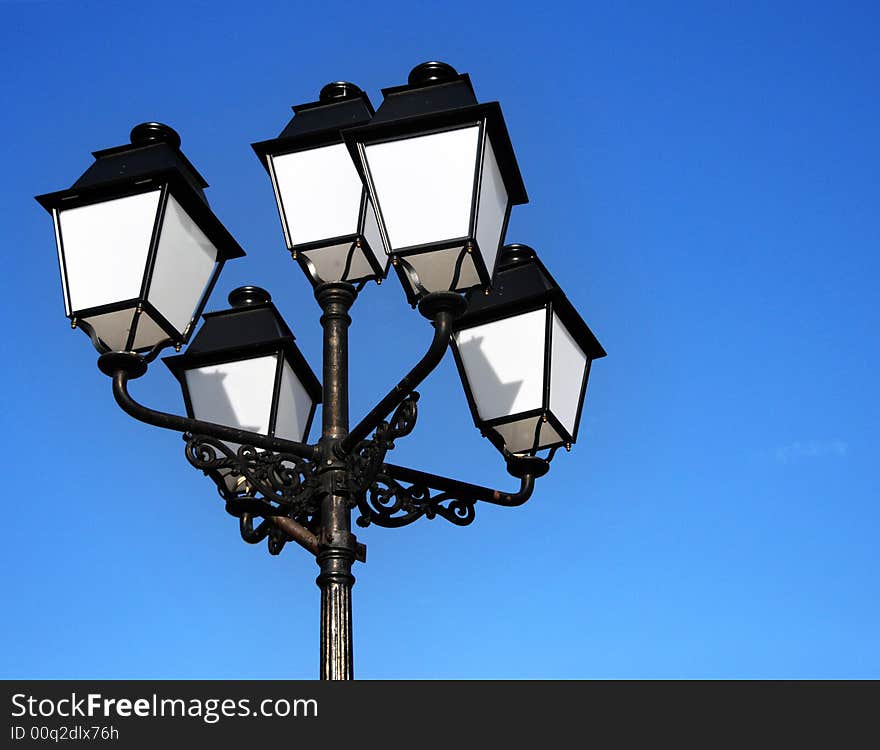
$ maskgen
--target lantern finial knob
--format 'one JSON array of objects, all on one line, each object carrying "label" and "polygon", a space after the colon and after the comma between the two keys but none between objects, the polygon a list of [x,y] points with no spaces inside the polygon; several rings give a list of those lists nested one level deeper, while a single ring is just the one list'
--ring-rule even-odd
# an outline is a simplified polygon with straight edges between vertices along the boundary
[{"label": "lantern finial knob", "polygon": [[319,94],[319,101],[324,102],[330,102],[349,98],[363,93],[361,89],[353,83],[345,81],[335,81],[327,84],[322,88]]},{"label": "lantern finial knob", "polygon": [[457,71],[450,65],[446,63],[437,61],[428,61],[420,64],[413,68],[408,77],[408,85],[415,86],[444,83],[456,79],[458,75]]},{"label": "lantern finial knob", "polygon": [[181,143],[181,139],[178,133],[174,129],[167,125],[156,122],[146,122],[135,126],[130,133],[131,144],[139,146],[149,145],[155,143],[167,143],[175,148],[179,148]]},{"label": "lantern finial knob", "polygon": [[228,296],[228,301],[231,306],[237,308],[247,307],[252,305],[265,304],[271,302],[271,295],[265,290],[259,287],[253,286],[244,286],[234,289]]},{"label": "lantern finial knob", "polygon": [[518,243],[506,244],[501,250],[499,258],[499,267],[510,267],[536,258],[536,253],[534,249],[527,245]]}]

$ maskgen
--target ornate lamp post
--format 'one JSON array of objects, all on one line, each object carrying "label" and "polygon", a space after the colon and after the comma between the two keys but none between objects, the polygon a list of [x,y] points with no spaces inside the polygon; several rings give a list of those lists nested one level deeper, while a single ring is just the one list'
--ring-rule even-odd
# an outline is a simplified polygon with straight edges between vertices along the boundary
[{"label": "ornate lamp post", "polygon": [[[396,527],[438,516],[463,527],[474,520],[476,502],[515,507],[527,501],[559,446],[570,447],[576,438],[591,362],[606,353],[530,247],[503,244],[510,208],[527,200],[498,103],[478,104],[468,78],[442,63],[424,63],[411,72],[408,85],[384,90],[385,100],[375,115],[366,94],[349,82],[325,85],[318,102],[293,107],[296,115],[278,138],[253,145],[271,177],[287,246],[311,282],[322,313],[323,365],[320,383],[295,344],[293,335],[264,290],[245,286],[230,293],[231,309],[208,314],[186,353],[163,360],[181,383],[187,416],[157,411],[137,402],[129,392],[129,382],[143,376],[163,348],[187,343],[225,260],[245,254],[209,208],[203,191],[207,185],[181,152],[179,135],[167,126],[150,122],[133,128],[130,145],[95,152],[96,162],[70,189],[36,198],[54,218],[66,311],[73,324],[88,332],[119,407],[137,420],[184,434],[186,459],[213,480],[247,543],[266,541],[272,555],[292,540],[316,556],[321,594],[321,679],[353,678],[351,596],[353,563],[367,558],[351,527],[352,509],[360,526]],[[520,488],[510,493],[387,463],[386,453],[415,428],[419,384],[435,369],[451,345],[477,428],[498,447]],[[351,309],[363,284],[383,279],[390,259],[409,299],[434,328],[425,354],[370,412],[350,429],[348,407],[348,329]],[[317,403],[322,403],[321,436],[307,442]]]}]

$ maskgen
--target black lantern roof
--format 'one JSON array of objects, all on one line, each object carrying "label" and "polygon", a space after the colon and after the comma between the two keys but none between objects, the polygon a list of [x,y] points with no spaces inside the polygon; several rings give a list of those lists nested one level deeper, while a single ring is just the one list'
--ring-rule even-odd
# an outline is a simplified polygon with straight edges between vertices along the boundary
[{"label": "black lantern roof", "polygon": [[510,244],[502,248],[491,292],[487,295],[480,290],[472,290],[466,296],[468,307],[466,313],[456,321],[455,328],[460,330],[543,307],[550,302],[584,353],[592,360],[606,356],[605,350],[531,247],[520,244]]},{"label": "black lantern roof", "polygon": [[117,179],[130,180],[168,171],[176,172],[205,200],[203,189],[209,186],[180,149],[180,137],[171,127],[158,123],[144,123],[134,127],[131,132],[131,144],[92,152],[97,161],[73,184],[72,188],[86,188],[107,183]]},{"label": "black lantern roof", "polygon": [[420,65],[412,70],[405,85],[382,89],[384,100],[372,122],[380,123],[477,105],[478,101],[468,74],[460,74],[450,65],[440,62],[428,62]]},{"label": "black lantern roof", "polygon": [[342,142],[341,129],[362,125],[370,122],[375,111],[366,93],[352,83],[339,81],[330,83],[322,88],[318,101],[294,106],[294,116],[277,138],[252,144],[254,150],[268,171],[267,156],[280,154]]},{"label": "black lantern roof", "polygon": [[343,135],[362,178],[366,179],[357,152],[357,142],[374,142],[396,139],[430,129],[440,130],[486,119],[488,131],[511,204],[515,205],[527,203],[528,198],[499,102],[479,104],[468,75],[459,73],[450,65],[440,62],[425,62],[411,71],[406,85],[382,89],[384,100],[369,123],[345,130]]},{"label": "black lantern roof", "polygon": [[244,256],[245,252],[210,209],[203,190],[209,185],[180,149],[180,135],[172,128],[161,123],[149,122],[136,125],[130,133],[130,144],[91,152],[96,161],[73,184],[70,189],[37,196],[36,200],[49,212],[66,209],[149,191],[168,184],[183,207],[206,233],[217,249],[219,259],[224,260]]},{"label": "black lantern roof", "polygon": [[185,370],[249,358],[281,350],[291,363],[303,386],[314,403],[321,403],[322,390],[320,382],[295,343],[295,337],[272,302],[269,293],[262,289],[248,286],[235,289],[229,296],[230,309],[203,314],[204,323],[183,355],[162,358],[164,362],[179,381],[185,385]]}]

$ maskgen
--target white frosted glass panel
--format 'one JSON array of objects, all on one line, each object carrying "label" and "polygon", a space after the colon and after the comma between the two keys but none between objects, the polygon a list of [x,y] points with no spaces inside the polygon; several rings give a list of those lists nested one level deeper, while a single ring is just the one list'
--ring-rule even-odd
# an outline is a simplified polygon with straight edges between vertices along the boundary
[{"label": "white frosted glass panel", "polygon": [[276,372],[277,354],[245,360],[203,367],[187,371],[185,375],[194,416],[199,419],[267,435]]},{"label": "white frosted glass panel", "polygon": [[159,202],[159,190],[151,192],[60,211],[59,220],[72,312],[139,297],[145,273],[146,263]]},{"label": "white frosted glass panel", "polygon": [[312,402],[305,389],[289,365],[285,360],[283,367],[275,431],[277,437],[300,442],[305,440],[307,436],[305,432]]},{"label": "white frosted glass panel", "polygon": [[287,221],[287,231],[292,246],[356,233],[363,187],[348,150],[344,143],[329,146],[273,157],[272,161],[276,184],[283,214]]},{"label": "white frosted glass panel", "polygon": [[547,312],[542,309],[513,317],[463,330],[455,334],[457,348],[481,419],[486,420],[541,408],[543,392],[544,348]]},{"label": "white frosted glass panel", "polygon": [[[412,255],[401,259],[412,266],[418,275],[421,285],[429,292],[448,291],[453,280],[455,267],[462,248],[453,248],[445,250]],[[471,254],[466,254],[463,261],[456,290],[464,289],[477,285],[480,281]]]},{"label": "white frosted glass panel", "polygon": [[[343,273],[352,243],[348,243],[308,251],[301,253],[311,261],[321,279],[326,282],[343,281]],[[362,249],[357,248],[352,256],[352,261],[345,279],[358,279],[374,273],[367,260]]]},{"label": "white frosted glass panel", "polygon": [[501,176],[491,143],[487,136],[483,165],[476,233],[477,243],[490,277],[494,268],[495,260],[502,237],[503,226],[508,200],[507,191]]},{"label": "white frosted glass panel", "polygon": [[147,298],[181,335],[191,320],[214,270],[218,251],[175,199],[173,195],[169,195],[160,234],[156,260]]},{"label": "white frosted glass panel", "polygon": [[368,198],[366,206],[363,235],[379,267],[384,269],[387,263],[387,256],[384,250],[376,215],[372,202]]},{"label": "white frosted glass panel", "polygon": [[92,326],[100,339],[113,351],[121,351],[125,350],[135,312],[133,308],[86,318],[85,322]]},{"label": "white frosted glass panel", "polygon": [[153,346],[158,343],[168,338],[168,333],[163,330],[148,314],[144,312],[139,317],[133,346],[133,350],[137,350]]},{"label": "white frosted glass panel", "polygon": [[578,407],[587,360],[586,356],[555,313],[552,324],[551,369],[550,409],[569,433],[573,436],[577,417]]},{"label": "white frosted glass panel", "polygon": [[501,435],[508,450],[514,453],[520,453],[532,450],[538,450],[561,442],[561,438],[548,421],[541,424],[538,445],[535,447],[535,432],[540,416],[536,416],[515,422],[497,426],[493,428]]},{"label": "white frosted glass panel", "polygon": [[365,146],[365,156],[375,189],[379,208],[384,220],[392,250],[468,236],[475,176],[479,128],[475,126],[446,132]]}]

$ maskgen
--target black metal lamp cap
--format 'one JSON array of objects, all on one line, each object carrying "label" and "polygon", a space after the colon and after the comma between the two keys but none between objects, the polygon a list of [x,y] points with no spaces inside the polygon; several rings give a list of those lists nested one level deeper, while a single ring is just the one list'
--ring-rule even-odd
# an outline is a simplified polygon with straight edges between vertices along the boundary
[{"label": "black metal lamp cap", "polygon": [[259,287],[253,286],[244,286],[234,289],[228,296],[228,301],[231,306],[236,308],[247,307],[252,305],[265,304],[271,302],[271,295],[265,290]]},{"label": "black metal lamp cap", "polygon": [[167,125],[156,122],[146,122],[135,126],[131,131],[130,136],[130,140],[133,145],[140,146],[149,145],[155,143],[167,143],[175,148],[179,148],[181,144],[181,140],[180,136],[174,129]]},{"label": "black metal lamp cap", "polygon": [[420,86],[447,82],[458,78],[458,72],[450,65],[446,63],[438,61],[429,61],[420,64],[413,68],[409,74],[407,83],[411,86]]},{"label": "black metal lamp cap", "polygon": [[335,81],[327,84],[322,88],[319,94],[319,101],[324,102],[330,102],[349,98],[360,95],[364,92],[353,83],[345,81]]},{"label": "black metal lamp cap", "polygon": [[428,294],[422,298],[418,305],[418,309],[423,316],[431,320],[438,314],[442,312],[449,312],[453,319],[460,318],[467,308],[467,302],[463,297],[454,292],[435,292]]},{"label": "black metal lamp cap", "polygon": [[536,259],[536,253],[534,249],[527,245],[518,243],[506,244],[501,250],[499,260],[499,267],[507,268],[515,266],[527,261]]},{"label": "black metal lamp cap", "polygon": [[540,478],[549,472],[550,464],[545,460],[541,458],[532,456],[511,456],[507,458],[507,471],[513,476],[521,479],[530,476],[534,478]]}]

